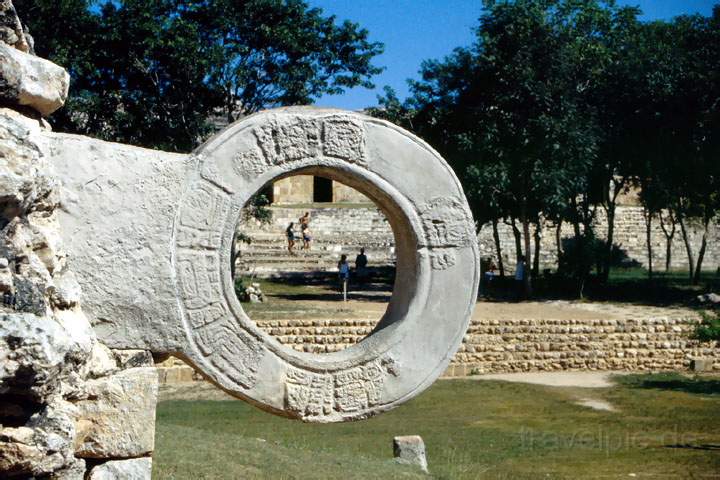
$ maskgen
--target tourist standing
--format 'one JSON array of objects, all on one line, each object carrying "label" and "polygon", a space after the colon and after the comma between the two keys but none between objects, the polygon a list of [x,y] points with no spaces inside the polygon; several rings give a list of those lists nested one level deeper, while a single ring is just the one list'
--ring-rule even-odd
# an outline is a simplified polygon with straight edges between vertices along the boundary
[{"label": "tourist standing", "polygon": [[299,221],[301,232],[305,230],[304,229],[309,227],[310,217],[310,216],[309,212],[305,212],[304,215],[299,218]]},{"label": "tourist standing", "polygon": [[288,245],[288,251],[291,255],[295,255],[294,251],[293,250],[295,243],[295,236],[293,228],[294,228],[294,223],[290,222],[289,226],[286,229],[286,234]]},{"label": "tourist standing", "polygon": [[302,233],[303,245],[302,249],[305,250],[310,250],[311,244],[312,239],[310,230],[308,225],[306,224],[302,229]]},{"label": "tourist standing", "polygon": [[359,283],[365,283],[368,275],[367,268],[368,260],[364,248],[360,248],[360,253],[356,257],[355,262],[355,266],[356,276]]},{"label": "tourist standing", "polygon": [[518,301],[524,297],[524,283],[526,272],[526,264],[524,255],[520,255],[520,256],[516,265],[515,276],[516,300]]},{"label": "tourist standing", "polygon": [[347,291],[350,273],[350,268],[349,264],[347,260],[347,255],[342,254],[339,262],[338,263],[338,273],[340,282],[340,286],[343,296],[344,301],[347,301]]}]

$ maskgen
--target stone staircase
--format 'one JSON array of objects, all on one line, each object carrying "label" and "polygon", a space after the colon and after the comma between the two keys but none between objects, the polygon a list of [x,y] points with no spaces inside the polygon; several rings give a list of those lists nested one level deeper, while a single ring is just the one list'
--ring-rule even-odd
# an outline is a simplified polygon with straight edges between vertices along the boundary
[{"label": "stone staircase", "polygon": [[[237,263],[237,273],[241,275],[261,277],[276,277],[314,274],[321,275],[337,271],[337,264],[342,254],[346,254],[351,265],[354,266],[354,260],[361,247],[365,247],[370,269],[395,265],[394,238],[389,224],[382,213],[374,207],[357,207],[353,208],[328,206],[323,208],[306,209],[287,207],[271,207],[273,218],[270,224],[261,224],[254,220],[247,221],[239,226],[239,231],[251,238],[251,243],[238,242],[239,257]],[[298,222],[298,218],[306,211],[310,212],[310,227],[313,240],[309,251],[301,250],[302,242]],[[295,223],[296,241],[294,257],[288,252],[285,230],[291,221]]]}]

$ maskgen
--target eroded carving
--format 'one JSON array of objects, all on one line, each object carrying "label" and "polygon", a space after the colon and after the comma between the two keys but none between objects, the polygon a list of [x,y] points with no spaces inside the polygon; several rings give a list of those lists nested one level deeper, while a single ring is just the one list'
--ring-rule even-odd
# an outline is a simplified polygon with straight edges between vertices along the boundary
[{"label": "eroded carving", "polygon": [[220,247],[223,223],[230,207],[229,199],[225,194],[208,184],[203,184],[189,192],[181,208],[179,225],[176,232],[176,245],[179,247],[195,249],[216,249]]},{"label": "eroded carving", "polygon": [[365,166],[367,162],[365,129],[360,121],[341,115],[331,115],[326,117],[312,118],[293,116],[279,116],[266,124],[253,130],[262,154],[254,150],[239,153],[233,161],[237,171],[241,175],[251,172],[258,174],[263,172],[273,165],[282,165],[292,162],[304,160],[314,160],[321,161],[323,157],[339,159],[352,163]]},{"label": "eroded carving", "polygon": [[217,368],[226,376],[246,388],[250,388],[255,384],[257,367],[264,353],[261,343],[256,340],[230,321],[231,316],[228,310],[223,296],[217,252],[211,251],[203,253],[181,250],[178,254],[178,274],[180,278],[181,298],[193,337],[199,350],[203,356],[208,357],[211,364]]},{"label": "eroded carving", "polygon": [[395,361],[390,358],[382,358],[354,368],[336,373],[321,374],[306,371],[291,367],[287,374],[286,381],[286,405],[287,409],[303,417],[311,417],[326,416],[336,412],[340,414],[349,414],[363,411],[379,404],[383,385],[388,374],[396,376],[397,372]]},{"label": "eroded carving", "polygon": [[424,204],[419,212],[425,234],[426,246],[436,248],[463,247],[470,245],[474,240],[474,228],[470,214],[459,199],[454,197],[436,197]]},{"label": "eroded carving", "polygon": [[339,158],[352,163],[363,165],[367,162],[365,144],[366,138],[363,125],[358,121],[342,116],[334,116],[324,120],[323,151],[326,156]]},{"label": "eroded carving", "polygon": [[252,388],[257,380],[257,370],[261,360],[266,351],[260,342],[236,325],[226,320],[228,316],[224,316],[220,322],[206,326],[203,332],[199,332],[198,338],[205,336],[207,344],[212,350],[210,357],[210,363],[226,376],[246,388]]},{"label": "eroded carving", "polygon": [[252,177],[260,174],[267,170],[270,165],[259,151],[255,149],[251,149],[251,150],[240,152],[235,155],[233,159],[233,167],[236,173],[240,176],[247,176]]},{"label": "eroded carving", "polygon": [[430,251],[430,255],[431,267],[436,270],[445,270],[454,266],[457,261],[455,253],[453,249],[439,249]]},{"label": "eroded carving", "polygon": [[280,165],[287,162],[317,157],[320,152],[320,141],[321,125],[319,119],[298,117],[294,116],[288,117],[283,116],[263,126],[255,128],[253,131],[263,152],[265,157],[270,164]]}]

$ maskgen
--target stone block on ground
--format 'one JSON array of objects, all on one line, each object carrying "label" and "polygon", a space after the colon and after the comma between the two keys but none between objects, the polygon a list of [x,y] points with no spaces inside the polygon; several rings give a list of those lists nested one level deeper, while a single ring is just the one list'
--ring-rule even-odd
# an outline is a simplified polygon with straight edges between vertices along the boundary
[{"label": "stone block on ground", "polygon": [[154,447],[155,408],[157,399],[157,373],[154,367],[140,367],[125,370],[111,376],[89,381],[86,386],[88,398],[77,403],[79,411],[75,452],[78,457],[87,458],[132,458],[150,454]]},{"label": "stone block on ground", "polygon": [[394,456],[397,462],[420,467],[424,472],[428,473],[428,468],[424,443],[421,437],[416,435],[410,436],[398,436],[393,438],[393,446]]},{"label": "stone block on ground", "polygon": [[709,372],[713,370],[713,359],[709,358],[696,358],[691,360],[690,367],[693,372]]},{"label": "stone block on ground", "polygon": [[134,459],[109,461],[105,463],[95,466],[90,472],[88,479],[91,480],[151,480],[152,460],[148,457]]}]

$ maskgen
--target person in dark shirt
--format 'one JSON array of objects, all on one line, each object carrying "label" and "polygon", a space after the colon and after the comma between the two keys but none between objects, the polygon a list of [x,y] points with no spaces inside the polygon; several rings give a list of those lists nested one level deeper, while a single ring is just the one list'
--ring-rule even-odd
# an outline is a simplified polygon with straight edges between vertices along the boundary
[{"label": "person in dark shirt", "polygon": [[291,255],[295,255],[294,251],[293,250],[295,243],[295,234],[293,228],[294,228],[294,224],[295,223],[291,222],[290,223],[286,230],[286,235],[288,243],[288,251]]},{"label": "person in dark shirt", "polygon": [[360,252],[356,257],[355,262],[356,277],[360,283],[365,283],[368,275],[367,267],[368,261],[367,257],[365,254],[365,249],[361,247]]}]

